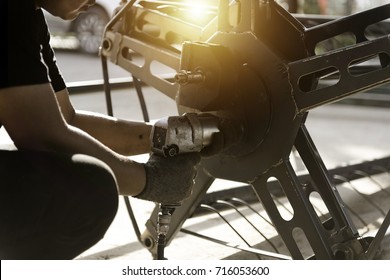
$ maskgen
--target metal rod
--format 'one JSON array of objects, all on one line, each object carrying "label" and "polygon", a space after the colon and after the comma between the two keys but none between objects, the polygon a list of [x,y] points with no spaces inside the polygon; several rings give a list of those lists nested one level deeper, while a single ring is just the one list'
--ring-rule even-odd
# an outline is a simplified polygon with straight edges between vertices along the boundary
[{"label": "metal rod", "polygon": [[380,245],[390,225],[390,211],[389,211],[386,216],[377,233],[375,237],[371,243],[367,251],[364,256],[364,259],[372,259],[379,248]]},{"label": "metal rod", "polygon": [[[226,205],[234,209],[244,220],[250,224],[253,229],[260,234],[269,245],[273,248],[276,253],[280,253],[279,252],[275,245],[259,230],[244,214],[234,205],[233,204],[226,201],[221,200],[217,200],[216,203],[220,203],[221,204]],[[251,245],[250,247],[252,247]]]},{"label": "metal rod", "polygon": [[112,105],[111,92],[109,82],[109,77],[107,64],[107,60],[105,56],[101,55],[102,71],[103,71],[104,87],[105,95],[106,99],[107,113],[109,116],[113,116],[113,109]]},{"label": "metal rod", "polygon": [[150,120],[146,104],[144,96],[142,89],[142,84],[140,80],[133,75],[132,75],[134,87],[135,87],[140,104],[143,116],[145,122],[149,122]]},{"label": "metal rod", "polygon": [[139,242],[142,243],[140,230],[133,211],[131,205],[130,200],[128,196],[123,196],[124,200],[127,210],[128,213],[132,223],[134,231],[136,235]]},{"label": "metal rod", "polygon": [[250,247],[249,243],[243,237],[231,224],[218,210],[213,207],[212,207],[208,205],[201,205],[202,208],[208,210],[209,210],[217,214],[231,229],[235,232],[237,236],[239,236],[242,241],[249,247]]},{"label": "metal rod", "polygon": [[248,208],[256,214],[267,223],[271,226],[275,228],[275,226],[267,219],[257,211],[248,203],[241,199],[233,197],[232,199],[231,197],[231,201],[237,202],[248,207]]},{"label": "metal rod", "polygon": [[380,190],[389,196],[390,196],[390,193],[376,180],[369,174],[365,172],[360,170],[356,170],[355,173],[367,178],[369,178],[374,184],[378,186]]},{"label": "metal rod", "polygon": [[232,248],[242,251],[260,255],[261,256],[282,260],[291,260],[292,258],[288,256],[280,254],[270,252],[253,248],[247,247],[242,246],[223,241],[207,236],[185,229],[181,229],[181,232],[195,236],[212,242]]},{"label": "metal rod", "polygon": [[377,210],[383,215],[386,215],[386,213],[376,204],[364,194],[357,190],[355,186],[353,185],[351,181],[350,181],[346,178],[342,176],[338,175],[334,176],[334,178],[349,184],[348,185],[352,188],[352,189],[364,199]]},{"label": "metal rod", "polygon": [[180,203],[176,203],[166,204],[160,203],[159,206],[159,211],[157,219],[157,241],[156,239],[157,247],[157,260],[166,260],[164,253],[167,241],[167,236],[171,222],[171,218],[173,213],[178,206],[180,206]]}]

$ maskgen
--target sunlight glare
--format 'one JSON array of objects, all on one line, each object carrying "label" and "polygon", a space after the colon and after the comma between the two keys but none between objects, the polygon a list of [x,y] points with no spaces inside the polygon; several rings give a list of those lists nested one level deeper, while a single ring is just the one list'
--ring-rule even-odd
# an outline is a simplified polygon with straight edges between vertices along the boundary
[{"label": "sunlight glare", "polygon": [[207,9],[207,1],[186,1],[188,4],[190,8],[186,13],[188,18],[195,22],[202,22],[205,18],[208,10]]}]

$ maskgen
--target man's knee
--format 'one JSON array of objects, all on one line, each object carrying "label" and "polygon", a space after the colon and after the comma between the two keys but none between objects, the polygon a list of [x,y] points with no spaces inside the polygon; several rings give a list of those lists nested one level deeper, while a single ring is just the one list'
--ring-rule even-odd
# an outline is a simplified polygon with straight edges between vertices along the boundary
[{"label": "man's knee", "polygon": [[88,190],[89,194],[87,197],[89,207],[97,208],[93,212],[97,215],[101,215],[102,220],[112,220],[116,214],[118,206],[118,194],[116,181],[113,172],[106,164],[101,161],[91,157],[83,155],[74,155],[72,159],[82,170],[83,175],[85,181],[88,181],[88,185],[92,187],[93,189]]},{"label": "man's knee", "polygon": [[[25,176],[16,176],[18,170],[11,176],[8,172],[6,177],[9,185],[6,189],[19,190],[23,192],[26,198],[16,209],[12,214],[15,218],[8,228],[9,232],[18,232],[19,226],[24,228],[29,227],[28,240],[22,236],[6,235],[1,237],[9,243],[8,247],[15,249],[17,244],[24,244],[14,257],[23,258],[73,258],[102,239],[115,217],[118,207],[118,195],[116,181],[113,173],[109,167],[101,161],[91,157],[82,155],[69,156],[46,153],[31,153],[9,152],[9,157],[13,160],[11,166],[18,167],[17,163],[21,162]],[[24,217],[29,217],[30,225],[26,225]],[[49,244],[47,250],[43,249],[41,243]],[[35,242],[31,241],[34,236],[38,240]],[[36,244],[41,253],[34,249]],[[13,239],[16,246],[10,244]],[[18,185],[19,189],[11,187]],[[30,248],[27,252],[24,248]],[[19,225],[15,223],[19,220]]]}]

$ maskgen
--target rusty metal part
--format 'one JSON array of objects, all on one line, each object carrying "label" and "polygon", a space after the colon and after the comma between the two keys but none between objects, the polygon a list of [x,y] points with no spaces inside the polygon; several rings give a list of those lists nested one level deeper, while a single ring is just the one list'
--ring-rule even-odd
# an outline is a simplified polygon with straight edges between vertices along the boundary
[{"label": "rusty metal part", "polygon": [[[217,155],[202,161],[193,195],[172,216],[171,229],[167,236],[169,242],[196,208],[215,178],[227,179],[251,185],[287,247],[292,258],[301,260],[304,256],[294,237],[296,230],[302,231],[311,246],[315,259],[362,258],[366,250],[354,223],[329,174],[305,126],[306,117],[311,109],[342,99],[346,96],[390,82],[390,45],[389,34],[370,39],[365,32],[369,27],[390,18],[390,4],[311,27],[307,27],[273,1],[235,1],[221,0],[218,9],[207,7],[207,18],[200,22],[190,21],[184,15],[191,7],[180,1],[129,1],[107,26],[103,40],[101,55],[129,71],[135,77],[152,86],[176,101],[179,114],[190,112],[214,114],[219,117],[228,117],[244,124],[245,137],[237,144]],[[270,181],[277,181],[293,210],[291,217],[287,220],[281,215],[269,187]],[[294,147],[298,152],[311,177],[310,184],[302,184],[288,158]],[[314,192],[320,196],[329,213],[329,222],[323,223],[309,199]],[[153,74],[152,64],[155,60],[173,69],[175,79],[165,79]],[[321,44],[327,40],[350,33],[353,40],[339,46],[327,44],[325,49]],[[156,235],[156,222],[151,218],[147,223],[146,238]],[[372,61],[376,62],[375,67],[356,74],[355,68]],[[133,59],[134,54],[142,56],[144,60],[140,65]]]}]

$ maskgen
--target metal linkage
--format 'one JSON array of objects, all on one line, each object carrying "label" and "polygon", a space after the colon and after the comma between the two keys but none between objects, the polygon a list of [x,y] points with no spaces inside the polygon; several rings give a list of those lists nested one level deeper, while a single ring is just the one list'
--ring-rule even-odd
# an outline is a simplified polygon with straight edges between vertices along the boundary
[{"label": "metal linkage", "polygon": [[[244,243],[244,245],[233,245],[231,239],[225,240],[216,239],[205,234],[201,234],[197,233],[193,230],[189,230],[184,227],[181,231],[215,243],[237,249],[239,251],[257,255],[262,258],[273,258],[265,253],[267,244],[272,247],[273,253],[280,254],[280,250],[286,250],[285,245],[280,245],[280,241],[274,241],[278,234],[274,226],[270,221],[258,200],[250,199],[250,202],[237,197],[231,197],[232,194],[244,197],[248,200],[248,186],[242,186],[236,188],[210,193],[205,196],[202,203],[194,213],[193,217],[200,215],[210,215],[203,211],[216,213],[221,220],[222,224],[226,224]],[[363,259],[369,259],[378,258],[381,252],[381,243],[389,226],[390,221],[389,214],[382,210],[373,199],[357,190],[353,185],[355,180],[368,179],[372,182],[366,188],[371,189],[379,186],[379,192],[387,192],[390,188],[390,184],[386,185],[379,183],[374,176],[382,176],[388,174],[388,169],[390,162],[390,157],[334,169],[330,171],[337,188],[344,188],[346,183],[354,189],[356,196],[345,203],[346,208],[351,212],[354,223],[361,222],[361,227],[357,228],[363,237],[368,233],[376,231],[375,237],[366,241],[361,241],[364,245],[366,251],[359,257]],[[379,214],[378,219],[384,216],[384,220],[379,228],[369,224],[373,222],[372,219],[366,222],[361,209],[353,210],[353,206],[348,204],[359,198],[363,197],[367,204],[374,206]],[[234,224],[228,220],[227,215],[230,210],[234,210],[242,221],[248,223],[252,228],[254,232],[245,231],[245,234],[240,233],[240,229],[234,227]],[[329,214],[318,206],[313,202],[313,207],[318,207],[319,218],[324,218],[324,224],[328,223]],[[265,241],[255,245],[250,245],[248,237],[252,239],[257,233]],[[348,249],[338,249],[338,256],[342,258],[351,253]],[[252,216],[254,215],[261,218],[265,223],[260,223],[254,224]],[[284,207],[286,207],[282,201],[286,197],[278,195],[277,203]],[[390,201],[389,195],[381,196],[385,203]],[[303,182],[307,180],[307,175],[301,175],[299,179]],[[300,244],[300,246],[307,246],[307,244]],[[289,259],[287,255],[282,259]],[[300,248],[300,250],[305,250],[305,248]]]},{"label": "metal linkage", "polygon": [[[305,126],[305,121],[310,110],[319,106],[337,101],[349,95],[390,82],[390,46],[388,33],[376,38],[371,38],[364,32],[371,26],[390,18],[390,4],[311,27],[307,27],[272,0],[266,1],[255,1],[249,0],[235,1],[221,0],[218,9],[208,6],[205,21],[197,22],[189,19],[186,12],[192,8],[181,1],[129,1],[110,22],[105,31],[101,54],[130,72],[138,79],[154,87],[177,102],[178,112],[182,114],[188,112],[211,113],[219,117],[227,116],[244,124],[242,141],[217,155],[203,160],[193,195],[182,206],[175,210],[167,237],[167,244],[193,212],[213,181],[217,178],[239,182],[251,186],[283,241],[294,259],[303,259],[304,255],[298,245],[295,234],[297,230],[301,231],[313,250],[316,259],[359,258],[364,255],[367,245],[363,243],[351,217]],[[323,52],[316,52],[322,42],[350,32],[354,38],[351,44],[335,46]],[[289,155],[293,149],[297,150],[308,172],[308,181],[303,182],[289,161]],[[155,60],[173,69],[177,81],[164,79],[152,73],[152,65]],[[276,182],[279,192],[284,195],[293,210],[289,219],[283,218],[280,205],[271,183]],[[325,223],[318,218],[323,212],[318,206],[314,207],[310,200],[313,193],[318,195],[328,211],[329,218]],[[156,232],[155,210],[147,224],[146,236],[154,236]],[[380,62],[373,68],[357,73],[354,68],[372,60]],[[144,58],[144,63],[138,64],[132,60],[132,53],[136,53]],[[335,83],[323,83],[329,76],[335,77]]]}]

